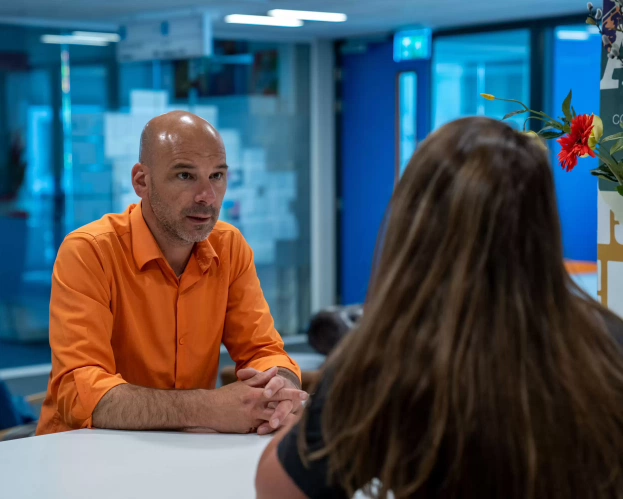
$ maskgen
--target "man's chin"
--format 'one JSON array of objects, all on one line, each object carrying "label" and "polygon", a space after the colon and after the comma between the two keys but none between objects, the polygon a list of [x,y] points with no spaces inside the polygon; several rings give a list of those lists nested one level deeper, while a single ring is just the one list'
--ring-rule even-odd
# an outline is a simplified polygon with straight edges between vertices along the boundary
[{"label": "man's chin", "polygon": [[208,231],[208,229],[190,231],[184,234],[182,234],[182,238],[188,242],[199,243],[204,241],[208,239],[214,227],[210,227]]}]

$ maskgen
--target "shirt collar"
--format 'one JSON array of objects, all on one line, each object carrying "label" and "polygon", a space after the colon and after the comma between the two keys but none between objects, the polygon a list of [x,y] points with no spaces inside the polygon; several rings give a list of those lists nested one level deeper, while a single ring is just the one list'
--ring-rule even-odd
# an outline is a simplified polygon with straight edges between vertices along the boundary
[{"label": "shirt collar", "polygon": [[220,267],[220,260],[208,237],[208,239],[195,244],[193,251],[195,257],[201,269],[202,273],[205,273],[210,267],[212,261],[214,260],[217,266]]},{"label": "shirt collar", "polygon": [[[164,256],[158,244],[144,219],[142,212],[142,203],[130,207],[131,236],[133,257],[139,269],[142,270],[147,263],[153,260],[161,259],[165,260]],[[220,260],[208,238],[200,243],[196,243],[193,249],[193,254],[198,263],[202,273],[206,272],[209,268],[213,259],[219,267],[220,265]]]}]

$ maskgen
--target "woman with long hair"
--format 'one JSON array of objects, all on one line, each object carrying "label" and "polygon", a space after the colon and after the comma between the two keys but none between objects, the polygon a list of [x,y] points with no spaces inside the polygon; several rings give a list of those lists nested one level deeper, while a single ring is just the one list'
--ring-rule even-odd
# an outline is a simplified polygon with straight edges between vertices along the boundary
[{"label": "woman with long hair", "polygon": [[299,424],[270,443],[260,463],[256,484],[259,498],[301,497],[348,498],[361,488],[373,497],[385,497],[390,490],[396,498],[507,498],[512,499],[623,498],[623,353],[618,342],[623,330],[619,319],[583,292],[571,279],[564,267],[560,224],[552,174],[546,151],[538,140],[517,132],[500,122],[484,118],[468,118],[448,124],[426,140],[412,158],[391,201],[362,321],[328,360],[316,393]]}]

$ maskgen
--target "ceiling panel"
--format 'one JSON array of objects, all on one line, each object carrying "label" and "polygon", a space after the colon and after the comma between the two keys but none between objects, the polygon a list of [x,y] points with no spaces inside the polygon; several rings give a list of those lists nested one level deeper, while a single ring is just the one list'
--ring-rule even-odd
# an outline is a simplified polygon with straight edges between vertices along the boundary
[{"label": "ceiling panel", "polygon": [[[66,23],[70,28],[72,23],[94,23],[114,26],[125,20],[145,16],[169,16],[176,12],[189,12],[210,11],[215,18],[215,33],[254,37],[259,36],[305,38],[334,38],[389,31],[412,25],[422,25],[436,28],[583,13],[587,7],[584,0],[347,0],[176,0],[174,11],[170,0],[42,0],[0,0],[0,22],[15,21],[43,24],[47,22]],[[225,15],[234,13],[263,15],[272,8],[330,11],[339,11],[348,14],[349,20],[345,23],[318,23],[308,22],[301,28],[280,28],[228,25],[222,21]]]}]

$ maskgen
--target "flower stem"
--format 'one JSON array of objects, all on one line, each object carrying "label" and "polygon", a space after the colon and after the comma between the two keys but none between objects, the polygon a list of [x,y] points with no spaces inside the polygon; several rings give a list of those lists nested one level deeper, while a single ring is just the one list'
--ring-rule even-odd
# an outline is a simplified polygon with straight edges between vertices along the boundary
[{"label": "flower stem", "polygon": [[525,110],[530,111],[531,111],[525,104],[518,100],[510,99],[506,99],[495,97],[495,100],[500,101],[514,103],[521,105]]}]

